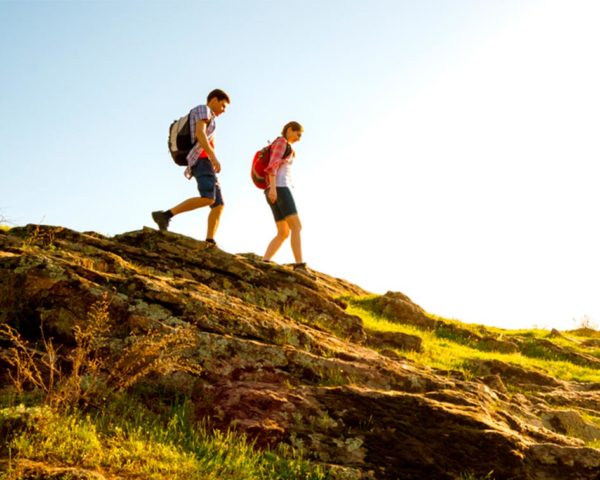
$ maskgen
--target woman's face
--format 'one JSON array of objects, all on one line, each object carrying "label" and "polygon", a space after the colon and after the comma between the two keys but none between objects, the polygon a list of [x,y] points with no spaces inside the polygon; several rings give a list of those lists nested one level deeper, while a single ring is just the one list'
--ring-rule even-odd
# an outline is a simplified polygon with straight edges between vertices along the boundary
[{"label": "woman's face", "polygon": [[286,133],[286,138],[289,143],[294,143],[300,140],[303,133],[303,131],[301,130],[297,131],[290,129],[288,129]]}]

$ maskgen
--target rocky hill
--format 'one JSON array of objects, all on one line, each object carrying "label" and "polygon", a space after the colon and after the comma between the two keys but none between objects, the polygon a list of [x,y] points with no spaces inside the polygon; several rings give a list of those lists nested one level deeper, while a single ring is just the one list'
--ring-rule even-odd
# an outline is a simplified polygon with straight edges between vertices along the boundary
[{"label": "rocky hill", "polygon": [[[416,479],[455,479],[469,471],[474,478],[584,480],[600,479],[600,450],[585,445],[600,439],[600,383],[569,381],[507,362],[484,358],[473,361],[471,376],[459,371],[439,370],[408,360],[402,352],[421,348],[419,336],[367,330],[358,316],[348,313],[344,299],[368,295],[362,288],[315,271],[311,277],[282,266],[264,263],[253,254],[233,255],[188,237],[145,229],[109,238],[92,232],[81,233],[58,227],[32,225],[0,232],[0,323],[12,327],[33,344],[51,343],[64,351],[73,351],[82,339],[81,331],[104,315],[108,324],[87,330],[104,340],[93,354],[110,359],[111,368],[96,372],[116,388],[127,389],[140,379],[157,395],[185,395],[193,402],[196,418],[221,429],[232,428],[246,433],[262,447],[283,442],[302,449],[311,460],[330,466],[337,478]],[[373,299],[374,311],[394,322],[412,324],[425,331],[446,331],[492,350],[518,352],[523,345],[488,331],[477,331],[431,316],[401,293],[390,293]],[[541,348],[554,349],[561,358],[600,369],[599,346],[591,341],[588,353],[566,349],[550,339],[539,340]],[[2,387],[11,385],[10,365],[4,356]],[[6,355],[9,348],[6,337],[0,345]],[[154,352],[143,340],[154,339]]]}]

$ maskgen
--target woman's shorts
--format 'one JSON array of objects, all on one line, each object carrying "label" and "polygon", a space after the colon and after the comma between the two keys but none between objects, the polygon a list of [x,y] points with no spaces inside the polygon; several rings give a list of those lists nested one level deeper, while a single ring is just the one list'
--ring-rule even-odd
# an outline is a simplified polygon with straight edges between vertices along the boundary
[{"label": "woman's shorts", "polygon": [[198,190],[202,198],[214,199],[214,203],[209,206],[212,208],[224,205],[220,186],[216,175],[196,174],[196,169],[192,170],[198,185]]},{"label": "woman's shorts", "polygon": [[298,213],[291,191],[289,187],[276,187],[277,195],[277,199],[274,204],[269,201],[268,196],[268,189],[265,190],[265,195],[268,203],[272,211],[275,221],[278,222],[283,220],[287,217]]}]

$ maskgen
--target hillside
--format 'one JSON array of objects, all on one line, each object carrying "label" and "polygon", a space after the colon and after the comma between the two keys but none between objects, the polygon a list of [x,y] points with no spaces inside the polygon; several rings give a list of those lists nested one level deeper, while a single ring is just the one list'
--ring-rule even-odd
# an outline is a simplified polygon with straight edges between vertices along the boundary
[{"label": "hillside", "polygon": [[[42,402],[61,412],[66,404],[83,412],[97,411],[110,396],[130,396],[150,411],[185,401],[190,411],[190,427],[245,433],[259,449],[290,448],[321,468],[328,479],[463,479],[600,480],[600,336],[594,330],[566,332],[512,332],[463,324],[431,315],[398,291],[377,297],[350,283],[315,271],[311,278],[280,265],[266,264],[253,254],[232,255],[190,238],[146,228],[109,238],[92,232],[81,233],[59,227],[30,225],[0,232],[0,324],[2,328],[0,379],[4,401],[0,424],[2,467],[7,478],[143,478],[127,474],[126,467],[79,470],[57,457],[31,458],[15,439],[25,432],[32,438],[41,431],[32,408]],[[27,357],[39,368],[27,377]],[[156,474],[144,478],[186,478]]]}]

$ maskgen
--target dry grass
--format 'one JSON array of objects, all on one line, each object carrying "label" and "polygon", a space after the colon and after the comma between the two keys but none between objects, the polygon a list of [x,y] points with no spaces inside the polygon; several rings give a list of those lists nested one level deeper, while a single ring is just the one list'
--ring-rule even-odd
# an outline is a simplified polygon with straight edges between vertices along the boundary
[{"label": "dry grass", "polygon": [[41,342],[34,344],[23,338],[17,330],[6,324],[0,325],[0,337],[10,345],[0,354],[10,367],[8,373],[17,394],[21,395],[27,391],[35,390],[43,393],[49,405],[70,405],[95,403],[115,392],[124,390],[151,374],[165,374],[176,372],[200,373],[200,367],[187,360],[187,352],[195,344],[195,336],[191,328],[176,328],[166,333],[153,331],[144,336],[132,337],[130,343],[119,352],[110,352],[108,335],[111,328],[109,312],[110,300],[107,294],[93,304],[85,320],[74,326],[75,347],[65,354],[60,353],[50,339],[46,339],[42,328]]}]

